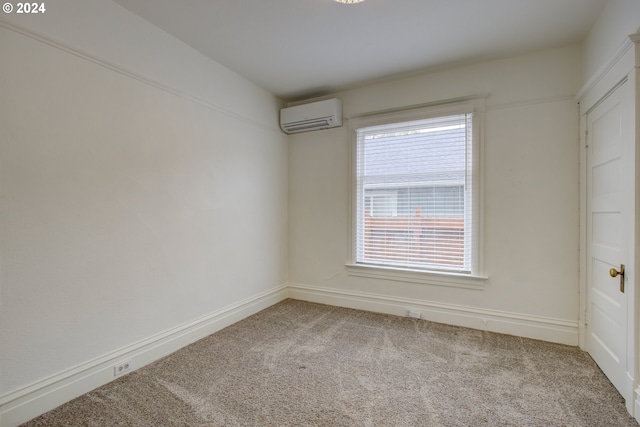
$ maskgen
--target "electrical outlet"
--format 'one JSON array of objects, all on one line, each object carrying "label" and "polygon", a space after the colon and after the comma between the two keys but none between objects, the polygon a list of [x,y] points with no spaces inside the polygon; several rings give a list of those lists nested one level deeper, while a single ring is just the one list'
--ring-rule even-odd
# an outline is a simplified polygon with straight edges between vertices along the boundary
[{"label": "electrical outlet", "polygon": [[407,316],[411,318],[418,319],[422,318],[421,317],[421,313],[419,311],[415,310],[407,310]]},{"label": "electrical outlet", "polygon": [[132,360],[127,360],[122,362],[115,365],[114,368],[114,376],[119,376],[129,372],[132,370]]}]

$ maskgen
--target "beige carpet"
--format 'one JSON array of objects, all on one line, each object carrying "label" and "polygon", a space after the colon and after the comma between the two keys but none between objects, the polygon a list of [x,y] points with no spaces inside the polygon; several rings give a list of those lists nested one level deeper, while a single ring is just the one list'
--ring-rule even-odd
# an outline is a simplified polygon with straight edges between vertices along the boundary
[{"label": "beige carpet", "polygon": [[287,300],[187,347],[157,362],[114,381],[25,424],[29,426],[599,426],[638,426],[626,412],[622,399],[587,354],[577,348],[411,319]]}]

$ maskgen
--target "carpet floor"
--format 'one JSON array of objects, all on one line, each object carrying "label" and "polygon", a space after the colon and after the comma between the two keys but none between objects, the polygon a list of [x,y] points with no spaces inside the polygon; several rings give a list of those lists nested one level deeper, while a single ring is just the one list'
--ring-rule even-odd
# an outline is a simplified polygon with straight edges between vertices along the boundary
[{"label": "carpet floor", "polygon": [[579,348],[430,322],[291,300],[286,300],[82,396],[29,422],[23,426],[414,426],[639,426],[625,411],[624,401],[588,355]]}]

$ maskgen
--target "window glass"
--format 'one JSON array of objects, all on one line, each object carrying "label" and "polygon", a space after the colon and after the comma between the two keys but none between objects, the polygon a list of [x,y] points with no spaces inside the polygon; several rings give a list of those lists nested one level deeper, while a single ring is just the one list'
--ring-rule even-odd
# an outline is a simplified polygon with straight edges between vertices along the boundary
[{"label": "window glass", "polygon": [[474,259],[474,208],[477,204],[474,198],[473,142],[472,111],[468,112],[356,127],[355,188],[355,263],[471,273]]}]

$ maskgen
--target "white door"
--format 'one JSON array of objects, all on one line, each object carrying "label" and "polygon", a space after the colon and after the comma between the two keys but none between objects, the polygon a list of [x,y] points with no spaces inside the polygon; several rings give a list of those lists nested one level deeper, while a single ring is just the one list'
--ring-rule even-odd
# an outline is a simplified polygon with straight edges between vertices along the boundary
[{"label": "white door", "polygon": [[633,170],[634,154],[632,130],[632,107],[630,103],[629,82],[625,82],[601,101],[587,113],[587,249],[586,277],[587,281],[587,350],[627,402],[631,403],[633,384],[629,380],[627,361],[628,347],[628,315],[629,292],[621,286],[629,283],[628,277],[611,275],[621,270],[623,264],[628,264],[633,242],[633,193],[634,185]]}]

